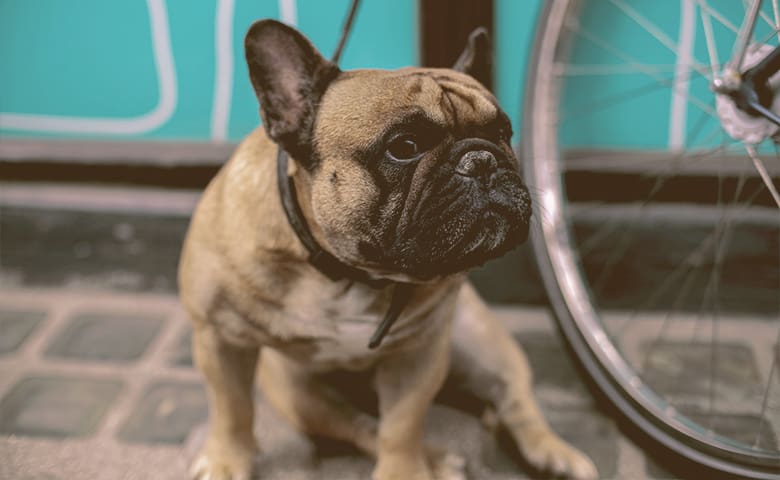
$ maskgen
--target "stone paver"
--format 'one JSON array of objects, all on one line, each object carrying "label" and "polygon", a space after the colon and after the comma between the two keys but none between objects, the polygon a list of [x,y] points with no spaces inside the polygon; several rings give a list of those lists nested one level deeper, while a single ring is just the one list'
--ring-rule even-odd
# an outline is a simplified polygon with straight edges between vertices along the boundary
[{"label": "stone paver", "polygon": [[616,453],[618,449],[619,435],[613,421],[601,413],[595,410],[577,409],[550,409],[546,411],[552,428],[560,435],[589,455],[597,467],[602,478],[615,478],[618,466],[618,457]]},{"label": "stone paver", "polygon": [[[701,425],[705,425],[711,428],[715,432],[736,440],[752,445],[756,440],[756,434],[759,430],[759,417],[755,415],[737,415],[721,412],[710,414],[706,413],[699,407],[684,407],[679,407],[687,416]],[[774,431],[770,428],[761,428],[756,446],[763,448],[777,450],[778,444]],[[651,460],[646,463],[647,473],[650,478],[664,479],[673,478],[667,469]]]},{"label": "stone paver", "polygon": [[[645,353],[644,380],[658,391],[672,397],[694,396],[700,399],[707,399],[713,387],[717,390],[719,400],[732,401],[751,399],[764,392],[752,349],[748,345],[723,342],[718,344],[714,350],[709,343],[673,341],[645,343],[641,348]],[[709,373],[714,363],[716,366],[713,379]],[[695,377],[689,374],[694,371],[703,373]]]},{"label": "stone paver", "polygon": [[46,350],[46,356],[105,362],[128,362],[138,359],[144,352],[161,327],[162,319],[158,317],[153,317],[121,312],[88,312],[74,316],[59,335],[53,339]]},{"label": "stone paver", "polygon": [[545,395],[549,392],[551,398],[544,398],[549,403],[567,404],[565,405],[587,403],[592,401],[583,382],[563,348],[561,340],[555,332],[549,331],[529,330],[515,335],[515,338],[522,347],[532,368],[535,384],[538,390],[538,395]]},{"label": "stone paver", "polygon": [[746,444],[755,445],[760,448],[778,450],[778,440],[772,426],[767,423],[767,419],[758,415],[740,414],[731,414],[726,412],[716,411],[711,413],[697,406],[680,408],[687,416],[701,425],[709,427],[715,432]]},{"label": "stone paver", "polygon": [[16,384],[0,403],[0,433],[10,435],[56,437],[77,437],[93,433],[106,412],[121,390],[121,382],[114,380],[102,379],[41,376],[25,378]]},{"label": "stone paver", "polygon": [[168,358],[169,365],[180,367],[193,367],[193,360],[191,348],[192,336],[192,330],[188,327],[178,338],[175,344],[171,346],[170,352]]},{"label": "stone paver", "polygon": [[123,441],[134,443],[145,443],[150,444],[159,443],[182,444],[194,428],[200,425],[207,416],[207,401],[203,386],[198,383],[188,383],[164,381],[150,385],[145,391],[140,401],[120,430],[118,436]]},{"label": "stone paver", "polygon": [[0,355],[11,353],[21,346],[24,341],[35,329],[46,316],[46,312],[35,310],[16,310],[4,309],[0,306]]}]

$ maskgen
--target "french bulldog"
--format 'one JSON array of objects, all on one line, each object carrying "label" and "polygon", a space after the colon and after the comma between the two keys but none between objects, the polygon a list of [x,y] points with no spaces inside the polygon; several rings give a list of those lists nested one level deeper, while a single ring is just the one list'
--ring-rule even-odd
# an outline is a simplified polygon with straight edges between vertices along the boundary
[{"label": "french bulldog", "polygon": [[[179,273],[181,300],[193,323],[193,356],[208,388],[210,432],[190,472],[195,479],[252,479],[254,459],[260,448],[253,434],[253,390],[256,375],[267,400],[296,427],[305,433],[348,442],[375,458],[374,480],[451,480],[467,478],[463,459],[423,443],[423,419],[449,372],[473,388],[475,394],[488,403],[530,464],[541,470],[578,479],[597,477],[592,461],[558,437],[547,425],[532,395],[531,373],[522,351],[464,277],[466,271],[514,248],[527,237],[532,211],[531,198],[520,177],[510,142],[512,125],[492,94],[468,73],[480,58],[481,34],[473,34],[455,69],[341,70],[328,60],[297,30],[270,19],[254,23],[245,37],[245,52],[251,81],[259,102],[263,127],[251,132],[207,187],[196,209],[182,251]],[[309,253],[287,219],[276,183],[277,148],[290,153],[288,174],[308,230],[324,251],[377,282],[332,279],[310,262]],[[352,405],[350,391],[339,390],[325,380],[331,371],[369,372],[378,402],[378,418]],[[393,291],[402,283],[410,293],[397,320],[377,349],[366,344],[392,303]]]}]

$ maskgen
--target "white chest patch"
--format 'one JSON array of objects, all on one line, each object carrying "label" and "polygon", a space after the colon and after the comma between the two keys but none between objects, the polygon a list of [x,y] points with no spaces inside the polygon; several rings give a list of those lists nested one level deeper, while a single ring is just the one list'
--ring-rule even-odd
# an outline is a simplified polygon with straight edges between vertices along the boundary
[{"label": "white chest patch", "polygon": [[408,303],[377,349],[369,349],[369,342],[389,309],[393,291],[392,287],[376,290],[360,283],[333,282],[323,276],[307,275],[301,277],[275,304],[261,297],[245,296],[223,305],[214,319],[219,321],[220,329],[238,342],[271,347],[313,370],[332,370],[336,369],[361,370],[368,368],[387,355],[428,339],[430,334],[445,326],[451,318],[456,295],[461,282],[458,277],[440,282],[416,286]]},{"label": "white chest patch", "polygon": [[314,363],[328,365],[337,365],[343,368],[363,369],[369,366],[375,359],[375,352],[367,347],[371,337],[381,321],[382,316],[366,314],[361,316],[355,315],[331,319],[333,330],[331,334],[317,342],[317,349],[310,360]]}]

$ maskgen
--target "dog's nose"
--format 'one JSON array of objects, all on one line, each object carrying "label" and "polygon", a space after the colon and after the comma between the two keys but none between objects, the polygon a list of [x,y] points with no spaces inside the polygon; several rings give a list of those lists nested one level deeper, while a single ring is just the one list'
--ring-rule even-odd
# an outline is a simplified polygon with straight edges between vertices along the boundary
[{"label": "dog's nose", "polygon": [[485,150],[471,150],[462,155],[455,169],[458,174],[469,177],[477,177],[487,179],[497,170],[497,160],[492,152]]}]

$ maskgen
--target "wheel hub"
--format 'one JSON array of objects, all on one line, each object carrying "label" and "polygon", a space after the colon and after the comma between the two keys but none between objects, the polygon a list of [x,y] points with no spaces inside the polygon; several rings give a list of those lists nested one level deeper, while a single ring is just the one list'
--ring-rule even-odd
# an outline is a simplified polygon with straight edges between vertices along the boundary
[{"label": "wheel hub", "polygon": [[[739,79],[720,78],[713,83],[716,93],[716,106],[718,117],[724,130],[734,139],[747,144],[758,144],[768,138],[776,135],[780,129],[777,125],[761,116],[748,113],[737,105],[733,96],[729,93],[727,88],[720,88],[719,84],[728,83],[739,83]],[[744,70],[750,69],[766,57],[774,48],[770,46],[753,44],[747,50],[742,68]],[[780,88],[780,72],[769,78],[768,86],[774,97],[769,108],[774,112],[780,112]],[[728,72],[724,72],[724,77],[728,77]]]}]

